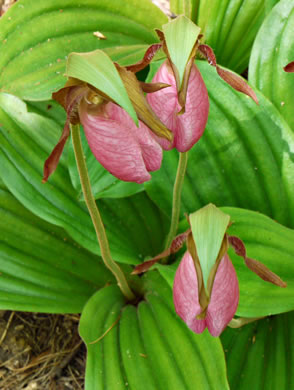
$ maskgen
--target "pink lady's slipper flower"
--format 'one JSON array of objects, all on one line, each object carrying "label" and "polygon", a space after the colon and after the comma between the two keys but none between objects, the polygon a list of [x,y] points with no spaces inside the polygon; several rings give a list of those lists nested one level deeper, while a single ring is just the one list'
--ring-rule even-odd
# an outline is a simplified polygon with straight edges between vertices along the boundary
[{"label": "pink lady's slipper flower", "polygon": [[[130,70],[111,63],[109,58],[108,61],[113,68],[112,72],[120,81],[121,87],[125,89],[138,117],[138,128],[128,113],[109,96],[90,84],[74,78],[70,78],[64,88],[53,94],[53,98],[63,106],[67,114],[67,119],[60,139],[45,163],[43,183],[49,178],[56,168],[65,145],[70,133],[70,124],[82,124],[91,151],[104,168],[120,180],[142,183],[150,179],[150,172],[160,168],[162,159],[162,149],[154,136],[164,137],[171,142],[173,138],[172,132],[157,118],[145,98],[144,91],[157,91],[167,86],[161,83],[155,84],[139,83],[134,73],[141,67],[146,65],[145,57],[142,61],[132,66]],[[92,53],[74,54],[78,56],[92,59],[102,51],[97,51]],[[152,56],[155,49],[151,47],[147,52],[145,56]],[[105,54],[99,57],[105,60]]]},{"label": "pink lady's slipper flower", "polygon": [[199,140],[203,133],[207,122],[209,109],[209,103],[207,90],[205,84],[199,71],[194,63],[191,69],[189,79],[187,85],[187,89],[185,107],[185,113],[179,114],[182,108],[178,100],[178,94],[176,82],[172,68],[166,60],[161,66],[154,77],[152,82],[169,84],[171,86],[148,95],[147,98],[148,102],[156,114],[161,120],[174,134],[174,140],[172,144],[165,139],[157,137],[157,140],[166,151],[175,148],[181,152],[186,152]]},{"label": "pink lady's slipper flower", "polygon": [[260,262],[247,256],[245,246],[241,239],[235,236],[228,236],[227,231],[231,223],[229,215],[224,213],[213,205],[209,204],[196,212],[189,215],[190,229],[176,236],[170,247],[155,257],[135,267],[133,274],[137,274],[148,271],[159,260],[176,252],[186,243],[187,249],[176,271],[173,286],[173,296],[175,311],[193,332],[202,333],[207,327],[212,336],[218,337],[233,318],[236,312],[239,300],[239,289],[237,275],[227,252],[230,245],[238,256],[243,257],[246,266],[263,280],[284,288],[287,284]]},{"label": "pink lady's slipper flower", "polygon": [[239,298],[239,290],[237,276],[234,268],[227,254],[224,255],[218,267],[213,284],[211,296],[204,316],[200,314],[204,312],[199,303],[198,286],[198,281],[196,271],[193,260],[189,252],[186,252],[176,272],[173,289],[173,298],[176,312],[193,332],[198,333],[202,333],[207,327],[212,336],[217,337],[221,334],[224,329],[232,319],[237,309]]},{"label": "pink lady's slipper flower", "polygon": [[[171,86],[148,95],[147,100],[153,110],[160,119],[174,134],[174,139],[172,143],[162,138],[156,138],[165,151],[174,148],[181,152],[187,152],[199,140],[203,133],[208,119],[209,107],[209,102],[207,90],[204,82],[195,62],[197,52],[208,60],[210,64],[215,67],[220,77],[235,89],[248,95],[257,103],[258,102],[254,92],[245,82],[242,78],[218,66],[212,49],[208,46],[200,43],[201,38],[200,29],[184,16],[180,16],[168,24],[163,26],[163,31],[157,30],[156,31],[162,44],[162,48],[168,59],[162,64],[152,80],[155,83],[163,83]],[[180,47],[180,35],[183,40],[185,37],[185,32],[189,36],[183,47]],[[183,55],[180,54],[182,49]]]}]

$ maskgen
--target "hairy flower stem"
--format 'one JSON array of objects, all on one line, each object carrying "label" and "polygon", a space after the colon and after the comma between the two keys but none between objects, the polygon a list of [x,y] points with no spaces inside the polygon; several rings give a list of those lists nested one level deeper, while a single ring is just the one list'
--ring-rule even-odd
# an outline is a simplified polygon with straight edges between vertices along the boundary
[{"label": "hairy flower stem", "polygon": [[120,288],[125,297],[130,301],[134,300],[135,297],[128,284],[125,276],[123,272],[116,262],[112,259],[108,241],[104,226],[96,203],[92,191],[87,168],[84,156],[80,135],[80,126],[79,125],[71,125],[71,131],[74,151],[81,184],[82,189],[85,201],[87,206],[95,229],[101,252],[101,255],[105,265],[112,273],[115,277]]},{"label": "hairy flower stem", "polygon": [[188,158],[188,151],[183,153],[179,153],[179,159],[176,177],[173,190],[173,196],[172,213],[170,229],[166,241],[165,250],[170,248],[172,242],[176,235],[178,227],[180,211],[181,203],[181,196],[187,164]]}]

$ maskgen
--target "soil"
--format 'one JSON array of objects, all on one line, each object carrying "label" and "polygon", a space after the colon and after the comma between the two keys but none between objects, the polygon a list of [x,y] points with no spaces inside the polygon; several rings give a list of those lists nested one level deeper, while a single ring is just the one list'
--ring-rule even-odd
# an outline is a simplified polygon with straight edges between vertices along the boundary
[{"label": "soil", "polygon": [[78,333],[79,315],[59,315],[49,314],[0,311],[0,390],[62,390],[83,389],[86,354],[86,349]]}]

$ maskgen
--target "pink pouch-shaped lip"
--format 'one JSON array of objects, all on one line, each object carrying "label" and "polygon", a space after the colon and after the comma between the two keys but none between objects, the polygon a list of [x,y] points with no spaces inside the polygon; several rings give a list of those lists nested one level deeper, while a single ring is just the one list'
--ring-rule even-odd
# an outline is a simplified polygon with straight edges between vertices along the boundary
[{"label": "pink pouch-shaped lip", "polygon": [[171,86],[147,95],[148,102],[157,116],[174,134],[174,140],[172,145],[163,138],[156,137],[161,146],[166,150],[174,148],[181,152],[186,152],[199,140],[203,133],[207,122],[209,109],[209,101],[206,87],[201,75],[196,65],[192,66],[188,84],[185,109],[185,113],[181,115],[177,114],[182,109],[178,101],[176,83],[174,76],[170,67],[164,62],[159,69],[151,82],[160,82],[172,85]]},{"label": "pink pouch-shaped lip", "polygon": [[190,329],[196,333],[202,333],[206,326],[213,337],[218,337],[233,317],[237,309],[239,298],[239,291],[237,275],[230,259],[227,254],[222,259],[219,265],[214,282],[210,302],[207,309],[206,319],[197,319],[196,317],[202,310],[199,304],[198,295],[198,284],[195,267],[191,255],[186,252],[176,272],[173,288],[173,298],[176,312],[180,316]]},{"label": "pink pouch-shaped lip", "polygon": [[151,177],[148,171],[153,171],[160,168],[162,159],[162,149],[152,136],[150,131],[146,125],[139,121],[139,127],[138,129],[130,116],[120,107],[110,102],[108,102],[99,115],[91,115],[87,112],[85,103],[80,106],[79,113],[81,122],[83,126],[87,140],[91,150],[99,162],[112,174],[120,180],[141,183],[148,181]]}]

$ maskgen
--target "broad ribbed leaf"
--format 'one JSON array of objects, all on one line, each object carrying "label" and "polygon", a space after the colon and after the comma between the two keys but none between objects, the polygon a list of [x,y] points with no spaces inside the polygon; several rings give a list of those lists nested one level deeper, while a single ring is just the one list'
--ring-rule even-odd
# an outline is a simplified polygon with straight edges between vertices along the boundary
[{"label": "broad ribbed leaf", "polygon": [[93,293],[107,283],[115,281],[113,277],[103,264],[100,258],[79,247],[63,230],[40,219],[27,210],[6,190],[0,189],[0,228],[1,232],[0,245],[0,309],[46,312],[61,313],[70,312],[68,313],[80,312],[86,302]]},{"label": "broad ribbed leaf", "polygon": [[[249,210],[234,208],[220,208],[223,212],[230,215],[232,224],[228,230],[227,234],[239,237],[245,244],[248,257],[258,260],[279,276],[287,285],[286,289],[279,287],[264,281],[246,267],[242,258],[236,255],[232,249],[229,250],[229,255],[236,270],[239,283],[240,295],[239,303],[237,311],[237,316],[256,317],[270,315],[289,311],[294,309],[294,303],[293,299],[294,291],[294,250],[293,245],[294,235],[294,231],[283,226],[263,215]],[[169,266],[157,265],[159,271],[171,287],[172,286],[175,274],[181,255],[178,259],[176,263]],[[186,221],[182,226],[184,229],[188,227]]]},{"label": "broad ribbed leaf", "polygon": [[182,15],[182,14],[191,19],[195,21],[198,10],[199,2],[201,0],[170,0],[170,8],[173,13],[178,15]]},{"label": "broad ribbed leaf", "polygon": [[[206,63],[196,62],[199,68],[206,84],[209,93],[210,105],[210,111],[207,125],[203,135],[196,145],[189,152],[188,166],[182,194],[182,214],[192,212],[209,203],[213,203],[217,206],[229,206],[240,207],[259,211],[288,226],[294,226],[294,188],[293,183],[294,161],[293,157],[294,145],[294,137],[291,130],[275,108],[268,100],[258,93],[259,106],[255,104],[252,100],[234,90],[220,79],[215,70]],[[171,216],[172,190],[175,178],[178,160],[178,153],[175,149],[165,153],[161,169],[153,174],[152,181],[144,185],[149,195],[167,214]]]},{"label": "broad ribbed leaf", "polygon": [[221,338],[226,356],[228,373],[228,379],[232,390],[245,390],[249,389],[268,390],[274,390],[278,389],[285,390],[292,389],[294,385],[293,368],[294,363],[293,358],[294,333],[293,331],[294,311],[290,313],[276,316],[261,320],[245,326],[239,329],[228,329],[222,334]]},{"label": "broad ribbed leaf", "polygon": [[[127,5],[118,0],[108,1],[85,0],[81,3],[74,0],[48,0],[44,1],[26,0],[20,0],[1,17],[0,24],[0,89],[28,100],[46,100],[50,98],[52,92],[57,90],[63,86],[66,80],[64,76],[66,58],[70,52],[87,52],[93,50],[125,45],[129,46],[129,54],[133,53],[132,45],[149,44],[155,42],[157,38],[153,29],[167,22],[167,17],[155,6],[149,0],[129,0]],[[93,34],[98,31],[106,37],[104,41]]]},{"label": "broad ribbed leaf", "polygon": [[119,354],[119,348],[117,330],[122,308],[124,304],[124,297],[117,286],[109,286],[100,290],[93,295],[84,307],[81,318],[79,328],[79,332],[87,347],[87,357],[85,381],[85,390],[98,390],[106,388],[119,390],[124,388],[123,377],[120,367]]},{"label": "broad ribbed leaf", "polygon": [[149,46],[150,45],[125,45],[123,46],[117,46],[103,49],[111,58],[113,61],[118,62],[121,66],[125,66],[134,64],[140,61],[143,57]]},{"label": "broad ribbed leaf", "polygon": [[283,68],[290,62],[294,60],[294,40],[293,36],[294,14],[294,5],[293,1],[281,0],[273,9],[264,22],[255,40],[250,59],[249,70],[249,78],[250,82],[262,91],[265,96],[269,98],[287,121],[294,131],[294,117],[293,113],[294,101],[294,75],[290,73],[286,73]]},{"label": "broad ribbed leaf", "polygon": [[[59,125],[53,120],[27,111],[25,104],[13,96],[5,94],[0,94],[0,145],[1,176],[5,184],[21,203],[31,211],[47,221],[62,227],[81,245],[98,255],[100,251],[90,217],[84,203],[77,200],[79,195],[73,188],[69,178],[65,156],[63,156],[57,170],[47,184],[41,184],[43,164],[56,142],[61,132]],[[166,220],[144,191],[132,197],[119,200],[107,200],[99,202],[114,258],[118,261],[135,264],[139,263],[146,256],[151,256],[161,252],[166,230]]]},{"label": "broad ribbed leaf", "polygon": [[86,305],[82,314],[80,325],[80,333],[87,345],[88,352],[86,374],[86,389],[90,390],[107,388],[118,390],[128,388],[137,390],[196,389],[211,390],[228,389],[224,356],[219,339],[213,338],[206,332],[201,335],[196,335],[188,329],[175,313],[171,304],[172,296],[172,291],[157,272],[152,272],[144,278],[145,290],[145,299],[137,305],[123,305],[123,299],[117,288],[112,286],[102,289],[93,296]]},{"label": "broad ribbed leaf", "polygon": [[218,63],[231,69],[238,73],[242,73],[248,65],[250,51],[259,28],[264,19],[268,5],[266,4],[265,0],[215,0],[211,3],[206,0],[200,0],[198,16],[195,22],[201,27],[205,42],[214,49]]}]

